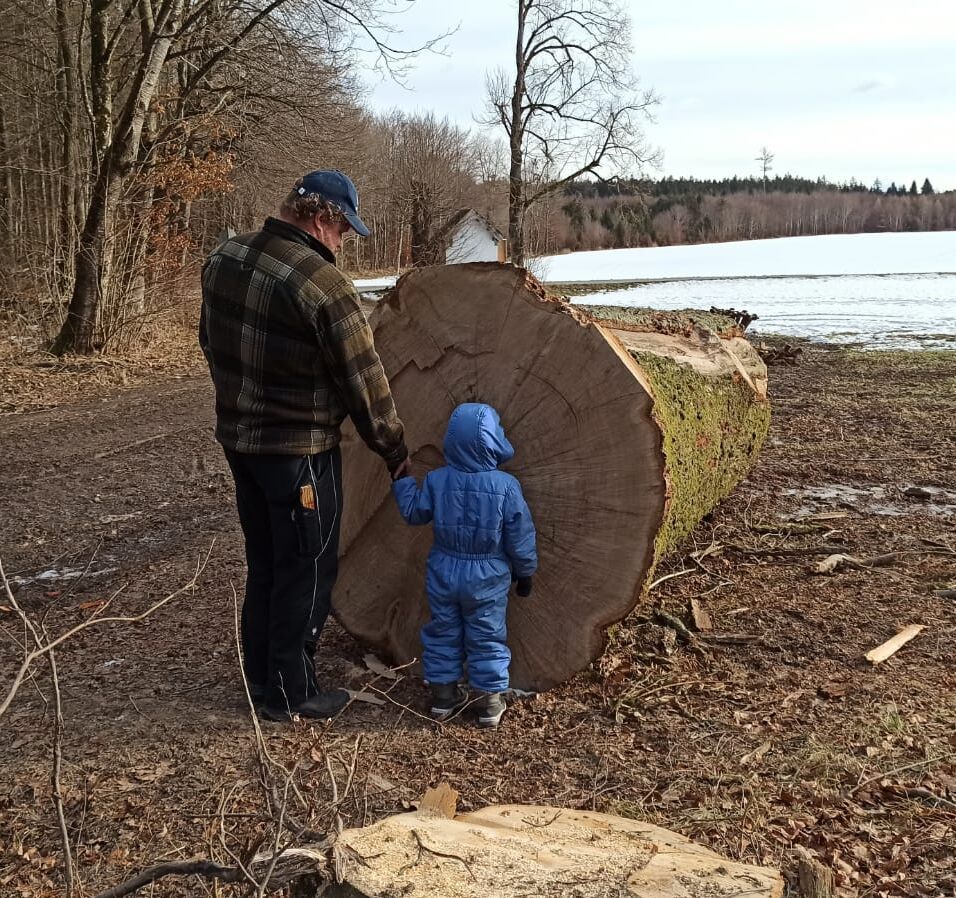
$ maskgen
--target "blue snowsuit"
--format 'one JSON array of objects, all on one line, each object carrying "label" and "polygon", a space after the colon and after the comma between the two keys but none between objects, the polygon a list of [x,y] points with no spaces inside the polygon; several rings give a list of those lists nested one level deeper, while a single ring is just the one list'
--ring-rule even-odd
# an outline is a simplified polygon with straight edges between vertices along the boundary
[{"label": "blue snowsuit", "polygon": [[512,578],[530,577],[537,568],[535,529],[517,478],[496,468],[513,457],[514,450],[506,438],[497,412],[489,405],[470,403],[458,406],[452,414],[444,442],[445,466],[428,473],[421,490],[412,476],[399,479],[392,487],[404,520],[413,525],[433,523],[434,542],[427,561],[426,587],[432,618],[422,629],[424,677],[432,684],[456,683],[462,676],[463,660],[467,657],[469,684],[481,692],[501,692],[508,688],[511,653],[507,646],[506,614],[508,594]]}]

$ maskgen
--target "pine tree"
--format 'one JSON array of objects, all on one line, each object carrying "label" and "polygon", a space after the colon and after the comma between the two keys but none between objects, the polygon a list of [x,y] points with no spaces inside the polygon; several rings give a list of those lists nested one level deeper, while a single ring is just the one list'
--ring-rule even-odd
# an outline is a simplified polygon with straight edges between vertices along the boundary
[{"label": "pine tree", "polygon": [[886,190],[886,194],[890,196],[896,196],[899,192],[894,180]]},{"label": "pine tree", "polygon": [[934,194],[934,190],[930,180],[926,177],[922,186],[921,193],[924,195],[930,195]]},{"label": "pine tree", "polygon": [[914,180],[911,185],[909,190],[909,194],[913,196],[917,195],[918,191],[916,181]]}]

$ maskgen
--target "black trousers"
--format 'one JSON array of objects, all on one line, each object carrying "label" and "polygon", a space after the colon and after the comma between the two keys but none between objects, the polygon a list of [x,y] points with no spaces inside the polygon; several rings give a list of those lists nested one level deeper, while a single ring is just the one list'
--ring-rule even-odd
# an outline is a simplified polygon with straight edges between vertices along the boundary
[{"label": "black trousers", "polygon": [[244,668],[248,683],[265,688],[266,704],[278,708],[294,708],[319,691],[313,661],[316,645],[331,608],[331,596],[338,569],[337,558],[342,511],[341,454],[337,448],[311,456],[255,455],[224,450],[235,481],[238,512],[244,536],[248,571],[241,622]]}]

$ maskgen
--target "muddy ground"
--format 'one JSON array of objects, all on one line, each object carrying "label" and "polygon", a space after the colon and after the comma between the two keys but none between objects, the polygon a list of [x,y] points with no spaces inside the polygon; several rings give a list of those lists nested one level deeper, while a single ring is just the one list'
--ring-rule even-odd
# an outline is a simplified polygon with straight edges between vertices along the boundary
[{"label": "muddy ground", "polygon": [[[736,859],[780,866],[792,878],[799,845],[833,869],[843,895],[955,895],[956,886],[956,601],[933,593],[956,584],[956,354],[886,354],[809,347],[798,366],[771,369],[774,420],[768,445],[752,475],[663,568],[650,605],[616,628],[602,663],[559,690],[515,703],[498,732],[480,732],[461,720],[441,728],[418,715],[423,692],[412,677],[378,678],[363,665],[363,649],[332,623],[322,638],[320,671],[325,680],[363,688],[386,704],[355,703],[330,726],[267,727],[263,738],[275,759],[297,762],[305,808],[295,805],[296,824],[327,832],[338,812],[344,825],[357,825],[410,806],[428,785],[446,780],[459,790],[463,809],[505,802],[547,803],[630,815],[675,829]],[[40,385],[8,365],[3,409],[24,409],[68,399],[55,407],[0,415],[0,556],[20,602],[55,634],[83,620],[114,594],[111,613],[136,613],[189,581],[204,558],[196,586],[142,622],[86,630],[57,653],[64,706],[63,780],[66,814],[83,894],[93,893],[158,860],[213,856],[230,863],[221,842],[237,852],[266,830],[254,731],[240,691],[234,636],[233,588],[242,583],[241,545],[225,463],[211,436],[211,393],[204,373],[196,366],[172,380],[156,371],[147,384],[117,391],[107,376],[77,389],[75,371],[44,370]],[[62,895],[58,836],[50,800],[51,688],[43,666],[0,721],[0,895]],[[689,599],[698,598],[721,638],[688,642],[654,616],[655,606],[689,624]],[[0,682],[7,684],[18,660],[16,618],[0,597]],[[910,622],[926,625],[921,635],[878,668],[863,661],[863,654]],[[897,553],[885,566],[813,575],[811,566],[836,550],[861,558]],[[152,895],[227,894],[227,887],[171,880],[153,887]],[[332,805],[331,769],[340,802]]]}]

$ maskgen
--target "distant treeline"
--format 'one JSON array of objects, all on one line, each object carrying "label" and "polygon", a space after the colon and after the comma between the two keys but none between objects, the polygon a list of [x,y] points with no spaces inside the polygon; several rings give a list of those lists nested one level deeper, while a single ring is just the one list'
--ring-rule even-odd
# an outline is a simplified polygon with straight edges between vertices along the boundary
[{"label": "distant treeline", "polygon": [[933,195],[935,191],[929,179],[924,179],[920,188],[915,179],[907,187],[902,180],[899,187],[894,181],[886,187],[878,178],[870,187],[851,178],[848,182],[832,182],[825,178],[809,179],[787,174],[770,177],[730,177],[719,179],[703,179],[669,176],[658,179],[616,179],[609,181],[578,181],[568,186],[565,192],[568,197],[601,198],[620,196],[671,196],[704,195],[721,196],[740,193],[795,193],[838,192],[847,193],[866,192],[890,195]]},{"label": "distant treeline", "polygon": [[956,192],[936,193],[929,179],[899,189],[894,182],[886,188],[879,182],[867,187],[853,180],[843,184],[784,175],[766,179],[737,177],[715,180],[670,177],[657,180],[600,182],[576,182],[568,187],[544,232],[551,251],[662,245],[842,233],[939,230],[956,229]]}]

